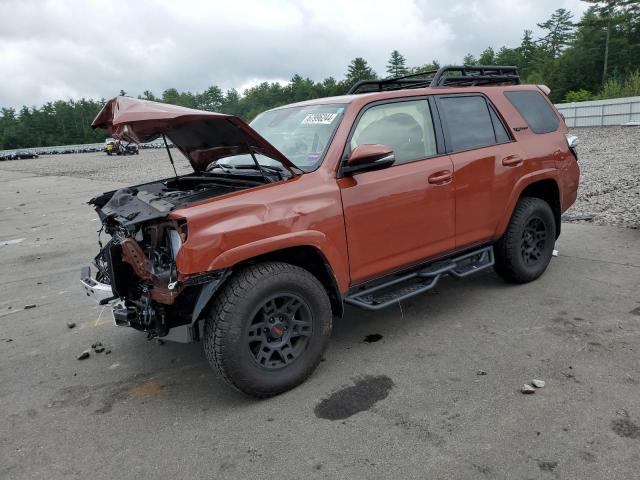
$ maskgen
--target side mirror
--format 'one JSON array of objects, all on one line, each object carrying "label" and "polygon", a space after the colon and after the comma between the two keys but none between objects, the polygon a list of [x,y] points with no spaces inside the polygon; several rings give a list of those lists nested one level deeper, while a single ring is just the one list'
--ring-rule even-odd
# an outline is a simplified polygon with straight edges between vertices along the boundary
[{"label": "side mirror", "polygon": [[350,174],[362,171],[375,170],[391,166],[395,161],[395,156],[392,148],[388,146],[379,144],[363,144],[356,147],[351,153],[345,165],[342,170],[344,174]]}]

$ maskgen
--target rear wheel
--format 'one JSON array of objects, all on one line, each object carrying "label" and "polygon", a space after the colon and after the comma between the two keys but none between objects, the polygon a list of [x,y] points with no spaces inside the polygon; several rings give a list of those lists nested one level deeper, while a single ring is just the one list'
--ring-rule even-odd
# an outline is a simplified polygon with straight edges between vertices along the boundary
[{"label": "rear wheel", "polygon": [[303,382],[316,369],[331,333],[332,315],[329,299],[321,283],[308,271],[290,264],[273,262],[254,265],[237,272],[218,294],[205,320],[204,345],[206,356],[213,367],[217,369],[225,380],[242,392],[257,397],[269,397],[291,389]]},{"label": "rear wheel", "polygon": [[530,197],[523,197],[518,201],[506,231],[495,246],[495,271],[507,281],[518,283],[526,283],[537,279],[546,269],[551,259],[555,243],[556,226],[553,213],[548,203],[541,199]]}]

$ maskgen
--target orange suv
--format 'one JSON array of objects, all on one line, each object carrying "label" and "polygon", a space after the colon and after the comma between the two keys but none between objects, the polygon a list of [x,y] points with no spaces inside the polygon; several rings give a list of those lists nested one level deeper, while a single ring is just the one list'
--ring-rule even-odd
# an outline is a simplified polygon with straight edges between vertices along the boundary
[{"label": "orange suv", "polygon": [[82,268],[81,281],[87,294],[112,307],[115,323],[147,332],[148,336],[181,342],[202,341],[209,361],[231,385],[252,396],[267,397],[289,390],[304,381],[318,365],[331,333],[333,317],[341,317],[345,304],[374,311],[433,288],[443,275],[462,277],[490,267],[509,282],[525,283],[537,279],[548,266],[561,227],[560,216],[576,199],[579,177],[574,137],[550,101],[545,86],[521,85],[515,67],[463,66],[398,78],[358,82],[345,97],[322,98],[276,108],[258,115],[249,126],[238,117],[122,97],[111,99],[92,123],[120,139],[137,143],[163,138],[172,165],[172,151],[167,139],[190,161],[194,172],[104,193],[91,200],[109,237],[90,267]]}]

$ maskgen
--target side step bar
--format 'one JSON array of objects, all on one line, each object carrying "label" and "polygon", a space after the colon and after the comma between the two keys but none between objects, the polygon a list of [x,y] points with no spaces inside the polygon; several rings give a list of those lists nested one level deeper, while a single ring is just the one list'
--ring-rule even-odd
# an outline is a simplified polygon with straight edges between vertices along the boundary
[{"label": "side step bar", "polygon": [[394,304],[399,301],[419,294],[434,288],[442,276],[449,275],[461,278],[493,266],[495,262],[493,248],[492,246],[487,246],[456,257],[435,262],[410,273],[400,274],[375,282],[371,282],[362,286],[356,291],[345,296],[345,303],[369,310],[378,310]]}]

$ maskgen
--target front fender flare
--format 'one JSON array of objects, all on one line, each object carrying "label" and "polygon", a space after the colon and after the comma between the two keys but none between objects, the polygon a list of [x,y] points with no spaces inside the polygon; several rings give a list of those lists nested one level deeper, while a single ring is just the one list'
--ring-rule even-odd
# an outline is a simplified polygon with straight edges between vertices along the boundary
[{"label": "front fender flare", "polygon": [[348,290],[348,267],[344,265],[337,249],[323,232],[310,230],[293,232],[266,238],[234,247],[220,254],[209,263],[208,269],[212,271],[230,268],[246,260],[276,251],[294,247],[308,246],[315,247],[325,258],[336,279],[339,289],[344,292]]}]

